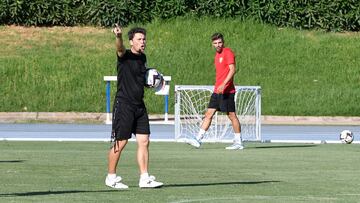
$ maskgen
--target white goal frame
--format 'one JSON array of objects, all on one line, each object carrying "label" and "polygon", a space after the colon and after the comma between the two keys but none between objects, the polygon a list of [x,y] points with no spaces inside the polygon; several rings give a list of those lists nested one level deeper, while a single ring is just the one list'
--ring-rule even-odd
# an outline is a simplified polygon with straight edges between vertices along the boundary
[{"label": "white goal frame", "polygon": [[[215,86],[182,85],[175,85],[175,140],[180,142],[193,138],[197,135],[209,102]],[[243,141],[261,141],[261,86],[236,86],[235,101],[237,115],[241,124],[241,133]],[[216,112],[214,116],[211,124],[203,140],[205,142],[231,142],[233,138],[233,129],[230,121],[226,114],[221,112]]]}]

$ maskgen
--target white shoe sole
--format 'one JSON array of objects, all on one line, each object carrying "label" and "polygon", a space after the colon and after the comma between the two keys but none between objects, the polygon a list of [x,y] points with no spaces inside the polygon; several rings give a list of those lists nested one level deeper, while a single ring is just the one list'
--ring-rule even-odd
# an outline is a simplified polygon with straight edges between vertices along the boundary
[{"label": "white shoe sole", "polygon": [[[114,185],[106,184],[106,186],[114,189],[120,190],[124,190],[128,189],[128,186],[125,185],[121,183],[118,183]],[[122,185],[119,185],[120,184]]]},{"label": "white shoe sole", "polygon": [[159,185],[157,186],[139,186],[139,188],[147,189],[156,188],[160,188],[164,185]]},{"label": "white shoe sole", "polygon": [[242,150],[245,148],[243,146],[239,146],[233,147],[232,146],[224,148],[227,150]]},{"label": "white shoe sole", "polygon": [[163,186],[162,182],[161,184],[151,185],[140,185],[139,183],[139,187],[142,188],[159,188]]},{"label": "white shoe sole", "polygon": [[147,181],[139,181],[139,187],[142,188],[158,188],[163,186],[163,183],[161,182],[155,181],[155,177],[154,176],[150,176],[150,179]]}]

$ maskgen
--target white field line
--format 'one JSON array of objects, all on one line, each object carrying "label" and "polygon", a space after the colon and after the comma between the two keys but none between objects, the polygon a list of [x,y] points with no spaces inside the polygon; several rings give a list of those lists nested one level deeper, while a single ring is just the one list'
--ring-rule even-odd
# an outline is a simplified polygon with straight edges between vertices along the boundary
[{"label": "white field line", "polygon": [[223,200],[237,202],[246,202],[250,200],[259,200],[263,201],[270,200],[277,200],[280,202],[284,202],[296,200],[299,201],[332,201],[330,202],[335,201],[339,199],[335,197],[326,197],[306,196],[274,196],[256,195],[252,196],[248,195],[243,195],[241,196],[220,197],[208,198],[196,198],[190,199],[190,198],[179,200],[169,202],[172,203],[181,203],[202,202],[217,202]]},{"label": "white field line", "polygon": [[[110,142],[110,139],[106,138],[0,138],[0,141],[55,141],[60,142],[64,141],[77,142],[77,141],[84,142]],[[175,142],[175,139],[151,139],[151,137],[150,136],[150,141],[155,142]],[[136,142],[136,139],[132,138],[133,139],[129,139],[130,142]]]},{"label": "white field line", "polygon": [[[261,142],[272,143],[300,143],[317,144],[342,144],[342,142],[341,141],[331,140],[265,140]],[[352,144],[360,144],[360,141],[353,141]]]},{"label": "white field line", "polygon": [[[52,138],[0,138],[0,141],[57,141],[59,142],[64,141],[77,142],[75,141],[86,142],[110,142],[110,139],[106,138]],[[264,140],[260,142],[269,143],[292,143],[311,144],[342,144],[342,142],[340,141],[328,140]],[[150,136],[150,141],[155,142],[177,142],[186,143],[189,141],[186,139],[177,139],[179,140],[171,139],[152,139]],[[231,140],[223,140],[219,141],[209,140],[204,140],[201,142],[206,143],[230,143],[233,141]],[[353,141],[352,144],[360,144],[360,141]],[[133,138],[128,140],[131,142],[135,142],[137,140]]]}]

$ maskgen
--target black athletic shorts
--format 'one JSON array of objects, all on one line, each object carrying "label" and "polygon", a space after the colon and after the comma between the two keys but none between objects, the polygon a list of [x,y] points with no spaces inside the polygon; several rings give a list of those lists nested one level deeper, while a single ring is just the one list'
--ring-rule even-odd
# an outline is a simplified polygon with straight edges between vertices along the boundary
[{"label": "black athletic shorts", "polygon": [[116,98],[114,102],[113,110],[112,127],[112,139],[117,140],[126,140],[131,138],[132,134],[150,134],[149,118],[147,112],[145,105],[138,106],[125,103],[121,102]]},{"label": "black athletic shorts", "polygon": [[235,108],[234,93],[230,94],[220,94],[212,93],[208,107],[208,108],[212,108],[222,112],[235,112]]}]

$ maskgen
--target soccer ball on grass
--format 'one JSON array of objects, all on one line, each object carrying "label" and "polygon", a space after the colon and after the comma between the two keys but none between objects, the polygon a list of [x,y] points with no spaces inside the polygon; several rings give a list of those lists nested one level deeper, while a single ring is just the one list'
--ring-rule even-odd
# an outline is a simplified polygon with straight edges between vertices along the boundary
[{"label": "soccer ball on grass", "polygon": [[340,140],[342,143],[351,144],[353,142],[354,138],[354,136],[352,132],[348,130],[343,130],[340,134]]}]

